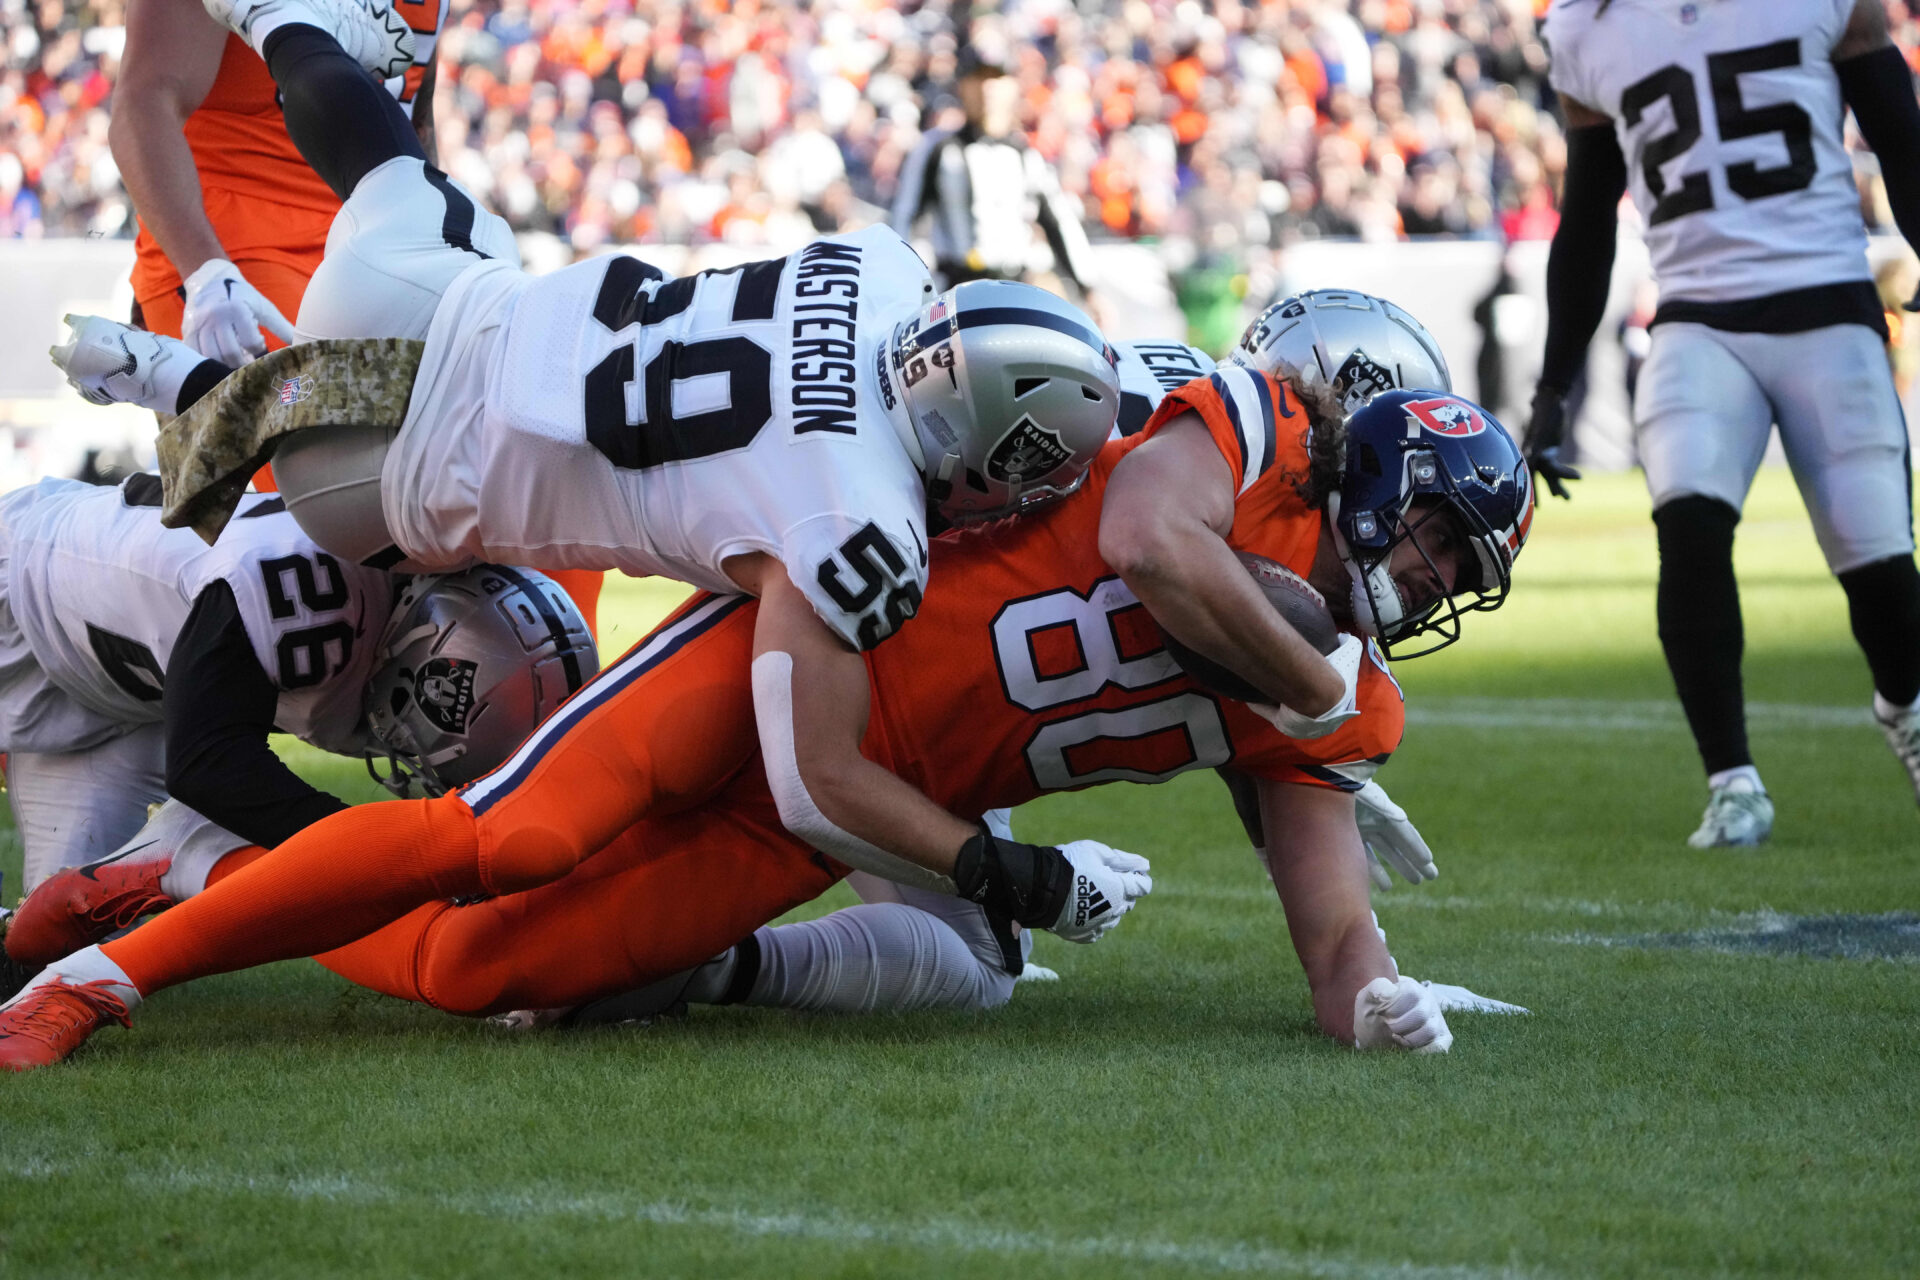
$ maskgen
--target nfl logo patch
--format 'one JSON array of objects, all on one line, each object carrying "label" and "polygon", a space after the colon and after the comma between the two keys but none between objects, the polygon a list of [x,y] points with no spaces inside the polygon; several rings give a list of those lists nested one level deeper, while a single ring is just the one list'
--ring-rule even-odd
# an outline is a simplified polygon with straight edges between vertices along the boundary
[{"label": "nfl logo patch", "polygon": [[289,405],[301,402],[310,397],[316,387],[312,376],[302,375],[284,381],[280,389],[279,402],[283,405]]}]

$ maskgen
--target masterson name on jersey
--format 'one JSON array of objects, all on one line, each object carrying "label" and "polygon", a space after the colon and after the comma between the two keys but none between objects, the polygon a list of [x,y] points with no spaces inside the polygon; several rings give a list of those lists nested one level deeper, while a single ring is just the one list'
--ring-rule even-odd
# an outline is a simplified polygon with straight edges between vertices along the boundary
[{"label": "masterson name on jersey", "polygon": [[862,250],[859,246],[816,241],[800,251],[795,273],[792,331],[791,399],[795,434],[816,431],[856,434],[857,398],[856,337]]}]

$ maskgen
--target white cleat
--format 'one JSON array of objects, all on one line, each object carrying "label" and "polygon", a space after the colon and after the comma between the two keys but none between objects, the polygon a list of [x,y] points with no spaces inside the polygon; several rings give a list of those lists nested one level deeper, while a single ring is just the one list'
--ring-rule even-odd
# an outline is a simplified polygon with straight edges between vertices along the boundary
[{"label": "white cleat", "polygon": [[100,316],[64,316],[70,331],[67,341],[49,349],[51,358],[81,397],[98,406],[129,402],[167,415],[175,412],[179,392],[188,374],[206,358],[179,340],[145,331]]},{"label": "white cleat", "polygon": [[203,0],[206,11],[214,20],[249,43],[263,58],[266,39],[275,29],[292,24],[310,25],[334,36],[346,54],[378,78],[388,79],[402,74],[414,61],[414,43],[410,27],[394,10],[389,0]]},{"label": "white cleat", "polygon": [[1745,778],[1736,778],[1719,787],[1713,788],[1700,826],[1687,840],[1688,846],[1699,849],[1721,847],[1754,847],[1766,842],[1770,836],[1774,819],[1774,807],[1768,794],[1761,787]]},{"label": "white cleat", "polygon": [[1916,794],[1916,799],[1920,801],[1920,707],[1896,708],[1876,696],[1874,704],[1874,713],[1891,749],[1907,770]]}]

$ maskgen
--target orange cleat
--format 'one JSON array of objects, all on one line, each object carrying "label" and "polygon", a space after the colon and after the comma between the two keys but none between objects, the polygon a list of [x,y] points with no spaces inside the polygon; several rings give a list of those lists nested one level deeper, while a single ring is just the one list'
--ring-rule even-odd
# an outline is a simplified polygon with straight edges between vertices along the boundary
[{"label": "orange cleat", "polygon": [[151,861],[129,862],[124,853],[88,865],[60,870],[34,889],[10,918],[5,931],[5,949],[11,960],[24,965],[46,965],[106,938],[146,915],[175,905],[161,889],[161,878],[172,866],[172,857],[164,856]]},{"label": "orange cleat", "polygon": [[118,990],[132,990],[105,978],[77,983],[51,974],[29,986],[16,999],[0,1009],[0,1070],[26,1071],[63,1061],[84,1043],[88,1037],[111,1021],[130,1027],[129,1006]]}]

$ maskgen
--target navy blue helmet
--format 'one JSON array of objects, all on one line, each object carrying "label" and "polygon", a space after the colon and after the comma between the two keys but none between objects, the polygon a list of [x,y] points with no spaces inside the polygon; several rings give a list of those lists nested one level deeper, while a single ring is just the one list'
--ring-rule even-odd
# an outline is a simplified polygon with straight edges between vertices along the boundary
[{"label": "navy blue helmet", "polygon": [[[1356,624],[1376,636],[1390,659],[1423,656],[1457,640],[1463,613],[1499,608],[1510,589],[1512,565],[1527,537],[1533,513],[1533,492],[1527,464],[1508,431],[1488,412],[1460,396],[1436,390],[1398,390],[1380,394],[1348,417],[1346,452],[1341,487],[1328,501],[1340,554],[1353,580],[1353,613]],[[1450,592],[1410,596],[1389,572],[1394,550],[1411,539],[1438,585],[1446,580],[1433,554],[1454,538],[1463,538],[1470,551]]]}]

